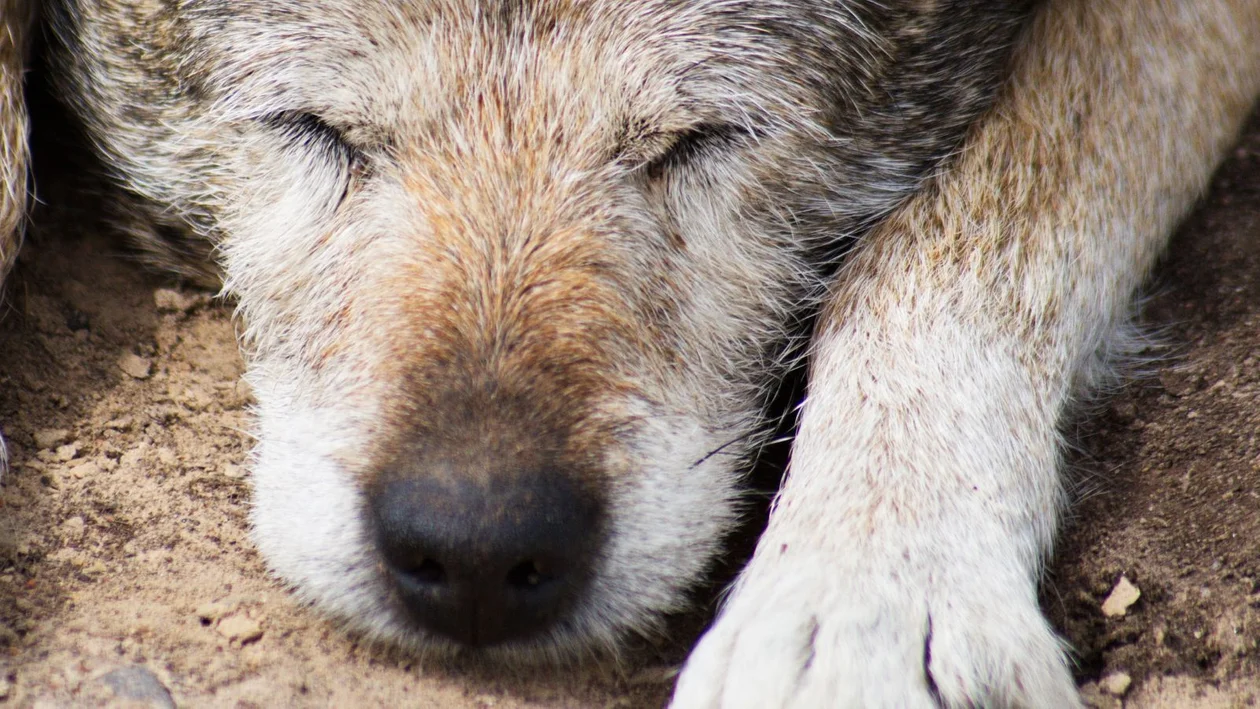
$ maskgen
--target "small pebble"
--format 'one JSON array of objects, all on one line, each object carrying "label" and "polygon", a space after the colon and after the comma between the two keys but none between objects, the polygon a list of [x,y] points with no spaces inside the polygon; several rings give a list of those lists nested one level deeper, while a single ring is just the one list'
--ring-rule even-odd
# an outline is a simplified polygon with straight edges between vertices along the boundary
[{"label": "small pebble", "polygon": [[1125,577],[1121,576],[1119,580],[1101,606],[1103,614],[1108,617],[1123,617],[1131,606],[1141,597],[1141,591]]},{"label": "small pebble", "polygon": [[1090,682],[1083,685],[1079,688],[1080,697],[1084,706],[1090,709],[1122,709],[1123,703],[1121,700],[1103,691],[1096,682]]},{"label": "small pebble", "polygon": [[128,353],[119,359],[118,364],[120,369],[129,376],[133,378],[142,380],[150,377],[152,372],[152,365],[149,360],[134,354]]},{"label": "small pebble", "polygon": [[119,700],[129,706],[150,707],[154,709],[175,709],[176,705],[170,692],[153,672],[142,666],[136,665],[111,671],[93,682],[89,690],[90,695],[92,689],[103,689],[112,694],[114,699]]},{"label": "small pebble", "polygon": [[1131,684],[1132,680],[1130,675],[1124,672],[1113,672],[1102,678],[1099,682],[1100,689],[1108,694],[1119,697],[1124,696]]},{"label": "small pebble", "polygon": [[61,526],[61,531],[66,538],[73,539],[77,539],[83,536],[85,529],[85,520],[79,516],[74,516],[64,521]]}]

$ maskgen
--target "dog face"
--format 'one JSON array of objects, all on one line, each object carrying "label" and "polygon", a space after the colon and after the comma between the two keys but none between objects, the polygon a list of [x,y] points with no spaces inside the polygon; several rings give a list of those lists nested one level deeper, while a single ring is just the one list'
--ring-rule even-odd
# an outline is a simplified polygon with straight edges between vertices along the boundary
[{"label": "dog face", "polygon": [[[258,407],[254,521],[258,546],[274,569],[306,597],[374,636],[415,648],[479,647],[503,656],[556,655],[613,647],[627,632],[648,632],[705,570],[735,516],[740,464],[759,442],[765,394],[783,368],[784,342],[814,299],[840,245],[904,195],[982,106],[991,86],[918,59],[908,48],[950,17],[943,11],[910,28],[887,4],[767,2],[440,2],[399,4],[337,2],[136,2],[73,3],[55,12],[64,96],[79,109],[138,211],[159,224],[175,215],[190,235],[138,231],[143,244],[171,261],[212,241],[246,326],[244,341]],[[938,92],[903,100],[892,80],[922,82],[943,72]],[[995,62],[1005,41],[977,39],[969,62]]]},{"label": "dog face", "polygon": [[[805,140],[813,125],[790,126],[764,106],[773,98],[742,94],[693,68],[714,61],[711,49],[651,39],[671,32],[636,24],[680,19],[609,16],[614,8],[557,7],[520,15],[483,16],[469,7],[406,18],[404,25],[335,28],[315,61],[306,54],[279,55],[274,70],[234,46],[209,65],[240,87],[227,108],[264,118],[254,134],[258,162],[225,246],[229,290],[239,295],[250,330],[261,430],[256,477],[256,540],[280,573],[313,597],[385,635],[432,644],[435,635],[469,645],[553,647],[613,643],[617,635],[678,606],[686,586],[704,570],[732,516],[738,462],[759,429],[760,393],[791,307],[809,290],[799,247],[766,178],[792,150],[755,144]],[[274,85],[296,55],[315,65],[283,88]],[[232,77],[252,72],[268,78],[262,87]]]}]

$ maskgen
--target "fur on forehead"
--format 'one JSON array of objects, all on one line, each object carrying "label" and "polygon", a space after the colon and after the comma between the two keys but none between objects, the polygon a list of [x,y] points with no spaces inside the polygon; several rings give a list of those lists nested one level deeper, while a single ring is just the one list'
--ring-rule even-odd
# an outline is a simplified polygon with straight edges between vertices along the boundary
[{"label": "fur on forehead", "polygon": [[350,126],[368,123],[391,127],[437,118],[424,113],[443,110],[440,98],[468,88],[481,77],[509,90],[546,91],[548,97],[592,97],[598,105],[581,107],[588,114],[608,122],[648,124],[653,131],[681,130],[702,122],[738,123],[766,129],[786,122],[810,128],[820,92],[836,96],[859,90],[854,70],[886,50],[869,26],[888,21],[886,4],[861,1],[839,2],[824,9],[787,1],[675,0],[532,0],[441,0],[407,3],[300,2],[267,0],[205,0],[186,3],[179,18],[195,49],[182,62],[188,78],[218,97],[225,119],[247,119],[288,111],[309,111]]}]

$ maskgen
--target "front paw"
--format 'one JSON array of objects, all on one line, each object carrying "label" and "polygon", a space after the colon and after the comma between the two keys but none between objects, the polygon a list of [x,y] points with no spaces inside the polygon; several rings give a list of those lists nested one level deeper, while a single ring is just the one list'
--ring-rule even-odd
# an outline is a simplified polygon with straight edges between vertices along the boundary
[{"label": "front paw", "polygon": [[671,705],[677,709],[812,707],[947,707],[992,706],[1073,707],[1081,704],[1061,646],[1038,610],[1031,582],[1000,570],[940,564],[927,572],[867,559],[861,564],[840,564],[821,556],[759,555],[750,565],[725,609],[687,661]]}]

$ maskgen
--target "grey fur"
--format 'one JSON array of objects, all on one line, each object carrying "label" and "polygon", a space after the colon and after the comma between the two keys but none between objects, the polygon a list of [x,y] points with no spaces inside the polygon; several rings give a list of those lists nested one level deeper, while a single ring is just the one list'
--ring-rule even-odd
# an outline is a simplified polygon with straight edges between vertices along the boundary
[{"label": "grey fur", "polygon": [[[687,706],[1070,705],[1078,702],[1060,643],[1035,606],[1036,579],[1063,501],[1057,428],[1082,388],[1098,386],[1135,291],[1260,89],[1260,10],[1248,0],[981,0],[433,0],[387,4],[337,0],[55,0],[44,5],[52,80],[100,154],[133,240],[158,266],[222,286],[238,302],[257,410],[253,521],[260,552],[298,594],[374,638],[427,654],[459,650],[409,615],[387,572],[372,500],[414,482],[467,483],[491,500],[501,484],[544,481],[590,512],[581,592],[546,632],[485,650],[494,659],[532,661],[617,652],[629,635],[654,633],[709,568],[740,511],[740,478],[767,432],[766,399],[797,353],[792,339],[820,304],[799,438],[768,529],[718,621],[690,658],[676,701]],[[14,64],[26,25],[7,16],[10,44],[0,44],[0,116],[9,186],[0,205],[0,266],[10,257],[24,164]],[[486,502],[489,516],[513,514],[510,504]]]},{"label": "grey fur", "polygon": [[[639,325],[661,333],[661,341],[707,372],[682,372],[684,382],[711,381],[701,417],[714,436],[740,438],[716,474],[726,492],[701,514],[729,520],[741,458],[754,448],[762,397],[782,371],[785,338],[823,290],[824,279],[853,239],[906,196],[959,142],[967,126],[987,107],[1001,76],[1004,58],[1031,3],[989,2],[589,2],[363,4],[346,2],[52,2],[47,9],[58,92],[83,122],[112,174],[135,241],[159,266],[201,279],[213,277],[212,254],[225,252],[229,291],[239,296],[253,349],[274,358],[311,359],[301,338],[286,332],[284,312],[257,317],[255,281],[278,278],[252,265],[233,265],[233,221],[248,217],[248,187],[296,148],[340,171],[362,170],[364,187],[405,173],[409,149],[459,138],[461,97],[439,95],[466,81],[511,103],[550,79],[516,69],[548,43],[566,43],[589,64],[567,69],[612,88],[612,105],[634,111],[605,117],[585,135],[562,138],[589,143],[568,158],[637,205],[650,224],[628,226],[626,214],[609,213],[609,228],[626,230],[638,242],[607,266]],[[652,628],[655,614],[675,609],[720,542],[708,532],[693,542],[677,578],[629,580],[629,589],[650,600],[644,607],[586,617],[547,651],[606,645],[628,631]],[[713,203],[747,226],[728,246],[758,261],[760,270],[742,298],[726,300],[721,316],[695,298],[737,287],[750,272],[692,262],[683,228],[703,190],[717,190]],[[374,86],[399,70],[380,62],[436,63],[431,83],[400,90]],[[736,338],[695,348],[695,318],[734,322]],[[619,361],[607,366],[639,368],[640,395],[661,402],[653,383],[661,363]],[[436,405],[426,390],[400,393],[414,410]],[[397,640],[407,636],[385,620],[369,619],[366,625]],[[565,441],[586,421],[550,424]],[[629,280],[648,263],[653,283]],[[434,107],[428,115],[409,115],[412,105]],[[566,121],[543,108],[542,121]],[[419,440],[436,435],[416,423]],[[407,91],[433,91],[432,101]],[[457,59],[485,52],[485,61]]]}]

